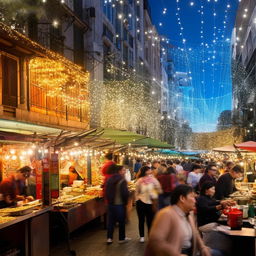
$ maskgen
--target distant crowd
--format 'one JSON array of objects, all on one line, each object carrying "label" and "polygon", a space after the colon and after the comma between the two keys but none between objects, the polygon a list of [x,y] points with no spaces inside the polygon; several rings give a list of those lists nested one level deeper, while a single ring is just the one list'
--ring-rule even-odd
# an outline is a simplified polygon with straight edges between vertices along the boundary
[{"label": "distant crowd", "polygon": [[[126,236],[125,227],[127,212],[127,206],[130,195],[128,188],[129,181],[135,182],[135,196],[136,208],[138,219],[139,242],[144,243],[145,237],[144,224],[146,223],[149,234],[148,243],[146,248],[145,255],[150,256],[166,255],[170,256],[175,255],[185,255],[192,256],[199,252],[204,256],[224,256],[230,254],[230,241],[225,241],[226,237],[214,236],[213,230],[216,230],[218,220],[223,210],[235,204],[232,200],[227,199],[231,193],[236,192],[235,179],[241,179],[243,174],[242,167],[231,162],[226,162],[222,163],[223,168],[220,173],[219,167],[216,163],[199,160],[194,161],[186,160],[181,161],[177,159],[173,161],[167,160],[142,161],[141,159],[137,159],[131,170],[126,166],[118,165],[114,162],[112,152],[105,155],[106,160],[101,170],[104,177],[103,188],[105,200],[108,208],[107,235],[107,243],[112,244],[115,224],[119,222],[119,243],[125,243],[132,239]],[[207,236],[207,242],[203,239]]]}]

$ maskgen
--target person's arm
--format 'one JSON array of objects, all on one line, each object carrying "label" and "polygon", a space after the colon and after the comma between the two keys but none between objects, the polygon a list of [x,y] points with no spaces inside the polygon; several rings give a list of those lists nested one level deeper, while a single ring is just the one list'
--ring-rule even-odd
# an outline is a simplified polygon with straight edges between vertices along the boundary
[{"label": "person's arm", "polygon": [[155,188],[158,194],[164,193],[163,192],[160,182],[156,179],[155,180]]},{"label": "person's arm", "polygon": [[192,172],[188,174],[187,183],[188,185],[192,186]]},{"label": "person's arm", "polygon": [[211,254],[210,250],[204,243],[198,231],[196,231],[196,238],[199,249],[201,253],[200,255],[203,256],[211,256]]},{"label": "person's arm", "polygon": [[189,220],[191,226],[193,230],[193,234],[195,235],[196,242],[199,249],[201,253],[200,255],[203,256],[211,256],[210,250],[204,243],[202,239],[196,226],[193,213],[190,213]]},{"label": "person's arm", "polygon": [[181,254],[180,252],[176,250],[174,246],[168,242],[168,240],[169,232],[172,227],[172,217],[168,211],[167,213],[165,209],[157,213],[157,214],[153,222],[149,236],[148,247],[149,245],[149,250],[153,250],[154,251],[154,255],[161,256],[180,256]]},{"label": "person's arm", "polygon": [[222,207],[221,204],[216,201],[212,200],[212,202],[210,202],[205,198],[202,196],[200,196],[197,201],[197,205],[200,209],[202,212],[209,213],[209,214],[215,212],[217,211],[215,210],[219,210],[223,208]]},{"label": "person's arm", "polygon": [[135,199],[137,200],[140,193],[140,180],[137,180],[136,184],[135,185]]},{"label": "person's arm", "polygon": [[129,196],[129,192],[127,184],[127,182],[125,179],[121,184],[121,189],[120,187],[121,191],[122,198],[123,200],[125,205],[127,204]]}]

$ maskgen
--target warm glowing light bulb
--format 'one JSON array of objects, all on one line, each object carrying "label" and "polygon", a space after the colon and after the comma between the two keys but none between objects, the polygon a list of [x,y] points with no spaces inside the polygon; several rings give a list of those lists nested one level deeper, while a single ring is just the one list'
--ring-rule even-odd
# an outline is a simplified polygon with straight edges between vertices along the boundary
[{"label": "warm glowing light bulb", "polygon": [[59,26],[59,22],[57,20],[53,20],[52,24],[53,26],[53,27],[57,28]]}]

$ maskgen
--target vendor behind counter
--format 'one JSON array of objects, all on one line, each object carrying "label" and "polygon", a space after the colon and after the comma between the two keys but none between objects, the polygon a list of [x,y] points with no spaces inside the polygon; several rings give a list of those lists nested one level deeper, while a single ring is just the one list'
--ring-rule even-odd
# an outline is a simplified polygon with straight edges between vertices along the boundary
[{"label": "vendor behind counter", "polygon": [[33,200],[33,198],[31,197],[27,197],[26,190],[25,182],[27,178],[29,178],[31,172],[31,168],[28,166],[24,166],[16,171],[15,174],[3,180],[0,184],[0,208],[3,208],[15,205],[17,201],[21,201],[27,198],[29,200]]},{"label": "vendor behind counter", "polygon": [[242,167],[238,165],[236,165],[227,173],[224,174],[220,176],[216,184],[216,191],[215,198],[219,200],[229,197],[229,195],[236,191],[237,190],[235,186],[235,179],[241,178],[243,175],[244,171]]},{"label": "vendor behind counter", "polygon": [[84,179],[80,174],[75,168],[72,164],[69,168],[69,171],[68,175],[62,175],[61,180],[61,187],[63,188],[67,186],[72,186],[72,185],[75,179],[76,180],[84,180]]}]

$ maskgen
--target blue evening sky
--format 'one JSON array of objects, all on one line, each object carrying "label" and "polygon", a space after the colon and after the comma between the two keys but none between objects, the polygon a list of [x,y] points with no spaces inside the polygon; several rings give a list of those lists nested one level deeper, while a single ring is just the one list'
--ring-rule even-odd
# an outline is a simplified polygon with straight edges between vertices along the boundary
[{"label": "blue evening sky", "polygon": [[151,14],[153,21],[160,35],[165,36],[174,47],[172,54],[176,71],[181,72],[185,72],[191,76],[191,83],[190,87],[179,100],[183,101],[184,111],[184,116],[189,122],[194,131],[215,131],[218,117],[223,110],[231,109],[232,89],[230,64],[231,58],[230,39],[235,20],[236,12],[240,0],[149,0],[151,8]]}]

